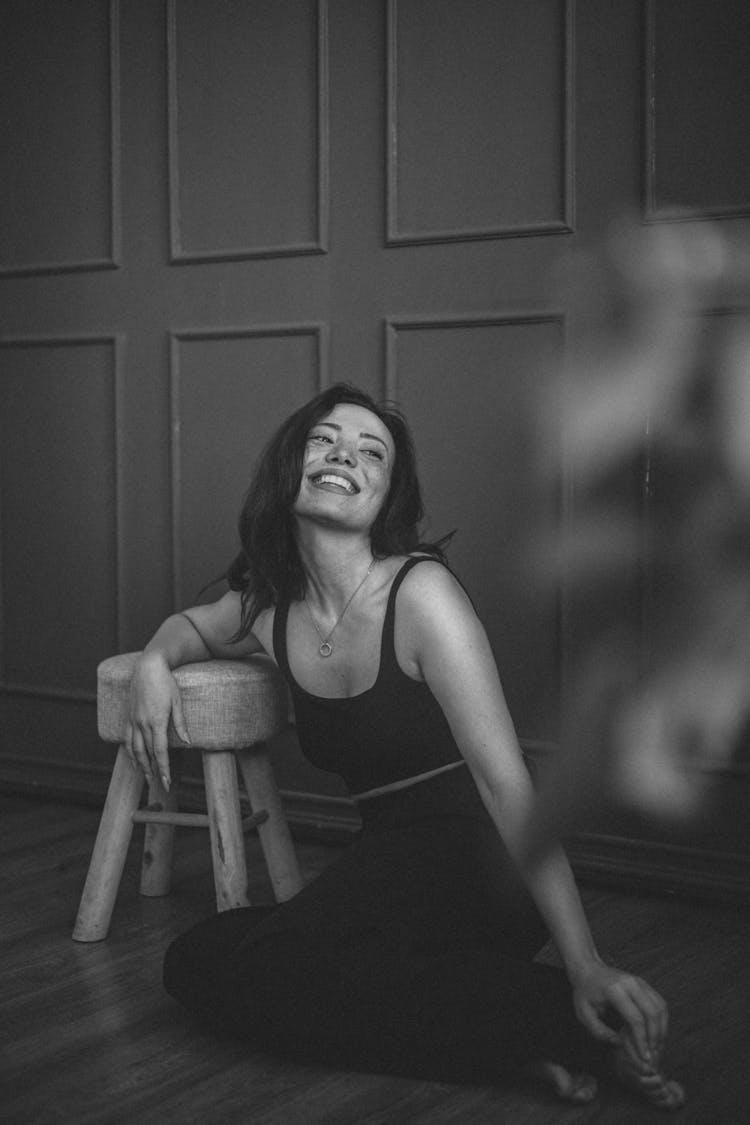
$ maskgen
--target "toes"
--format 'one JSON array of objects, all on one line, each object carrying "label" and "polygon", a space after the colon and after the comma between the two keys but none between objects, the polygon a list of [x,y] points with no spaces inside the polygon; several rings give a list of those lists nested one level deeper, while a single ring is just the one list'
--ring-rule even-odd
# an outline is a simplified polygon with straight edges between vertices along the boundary
[{"label": "toes", "polygon": [[685,1102],[685,1094],[684,1089],[680,1083],[674,1080],[668,1080],[663,1082],[663,1087],[660,1093],[654,1099],[654,1104],[661,1108],[670,1109],[677,1109],[683,1106]]},{"label": "toes", "polygon": [[636,1093],[657,1109],[673,1110],[679,1108],[685,1103],[685,1092],[681,1084],[674,1080],[668,1080],[659,1072],[644,1073],[636,1068],[630,1059],[626,1059],[621,1056],[616,1067],[616,1072],[621,1082],[632,1091]]},{"label": "toes", "polygon": [[556,1095],[563,1100],[576,1103],[590,1103],[596,1096],[598,1087],[596,1081],[592,1076],[585,1074],[572,1074],[565,1068],[558,1064],[549,1062],[541,1064],[539,1071],[540,1075],[551,1087]]},{"label": "toes", "polygon": [[571,1091],[570,1100],[579,1103],[589,1103],[593,1101],[597,1095],[598,1089],[597,1082],[592,1076],[586,1075],[573,1076],[573,1090]]}]

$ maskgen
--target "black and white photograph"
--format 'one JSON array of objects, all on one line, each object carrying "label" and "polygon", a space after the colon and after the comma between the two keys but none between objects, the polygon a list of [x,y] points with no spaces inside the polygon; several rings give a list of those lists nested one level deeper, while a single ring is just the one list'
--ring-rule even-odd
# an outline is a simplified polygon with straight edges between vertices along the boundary
[{"label": "black and white photograph", "polygon": [[0,0],[0,1122],[11,1125],[746,1125],[750,1116],[750,12],[746,0]]}]

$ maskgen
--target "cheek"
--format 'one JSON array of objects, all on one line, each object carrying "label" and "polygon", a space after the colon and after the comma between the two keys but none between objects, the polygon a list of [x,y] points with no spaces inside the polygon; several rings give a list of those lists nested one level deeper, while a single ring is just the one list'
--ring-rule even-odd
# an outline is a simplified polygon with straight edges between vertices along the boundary
[{"label": "cheek", "polygon": [[382,473],[377,483],[377,499],[378,507],[382,507],[389,493],[391,484],[391,474],[386,470],[382,472]]},{"label": "cheek", "polygon": [[299,467],[299,473],[295,493],[295,500],[299,497],[301,491],[305,480],[305,472],[310,459],[310,452],[308,448],[303,453]]}]

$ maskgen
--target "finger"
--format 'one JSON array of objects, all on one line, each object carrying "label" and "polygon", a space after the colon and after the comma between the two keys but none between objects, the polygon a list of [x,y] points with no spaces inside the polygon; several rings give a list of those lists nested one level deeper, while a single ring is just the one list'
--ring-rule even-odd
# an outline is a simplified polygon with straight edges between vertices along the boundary
[{"label": "finger", "polygon": [[168,750],[168,741],[165,726],[152,728],[151,736],[152,736],[153,755],[156,772],[160,778],[165,789],[168,793],[170,786],[170,768]]},{"label": "finger", "polygon": [[614,1046],[619,1045],[621,1040],[619,1034],[602,1020],[597,1013],[595,1008],[587,1001],[580,1001],[578,1013],[580,1021],[593,1037],[602,1042],[606,1042]]},{"label": "finger", "polygon": [[138,764],[135,757],[133,749],[133,727],[132,723],[128,722],[126,724],[123,744],[126,750],[128,757],[133,768],[137,768]]},{"label": "finger", "polygon": [[143,741],[148,758],[150,774],[150,780],[155,780],[159,775],[159,766],[156,754],[155,735],[156,728],[152,727],[151,723],[145,723],[140,727]]},{"label": "finger", "polygon": [[627,992],[621,989],[613,989],[609,995],[609,999],[627,1025],[641,1057],[650,1063],[651,1057],[646,1022],[640,1009]]},{"label": "finger", "polygon": [[188,744],[191,742],[188,731],[183,712],[181,698],[178,690],[175,694],[172,701],[172,719],[175,730],[182,741]]},{"label": "finger", "polygon": [[626,1031],[621,1040],[621,1048],[625,1053],[632,1067],[642,1074],[647,1075],[654,1072],[655,1066],[654,1062],[649,1062],[643,1058],[630,1032]]},{"label": "finger", "polygon": [[645,982],[643,982],[652,1002],[654,1014],[655,1040],[654,1046],[657,1052],[661,1052],[665,1043],[668,1029],[669,1018],[668,1013],[668,1007],[665,1001],[658,992]]},{"label": "finger", "polygon": [[150,760],[141,729],[136,726],[133,730],[133,737],[132,739],[134,755],[147,780],[152,781],[153,775]]},{"label": "finger", "polygon": [[650,1052],[658,1054],[661,1043],[661,1011],[665,1005],[659,994],[644,981],[635,977],[630,987],[630,997],[641,1013],[645,1026],[645,1032]]}]

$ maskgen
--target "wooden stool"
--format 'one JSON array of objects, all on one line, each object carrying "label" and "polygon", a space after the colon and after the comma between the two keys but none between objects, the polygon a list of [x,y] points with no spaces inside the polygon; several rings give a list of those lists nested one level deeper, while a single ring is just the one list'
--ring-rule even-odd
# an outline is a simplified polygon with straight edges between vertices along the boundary
[{"label": "wooden stool", "polygon": [[[146,824],[140,890],[146,896],[163,896],[169,891],[175,825],[209,827],[218,911],[248,905],[247,876],[243,830],[256,825],[277,902],[292,897],[302,886],[294,849],[264,743],[286,726],[288,712],[286,692],[279,674],[269,657],[257,656],[242,661],[214,660],[182,666],[173,672],[181,694],[184,715],[193,748],[202,750],[207,814],[177,812],[177,761],[172,768],[174,783],[167,794],[159,780],[149,784],[149,801],[145,810],[137,810],[145,780],[141,770],[133,767],[124,746],[129,687],[138,652],[105,659],[98,667],[98,733],[103,740],[120,744],[73,932],[73,939],[84,943],[106,938],[135,822]],[[235,757],[238,761],[253,813],[242,822]],[[187,749],[169,725],[169,750]]]}]

